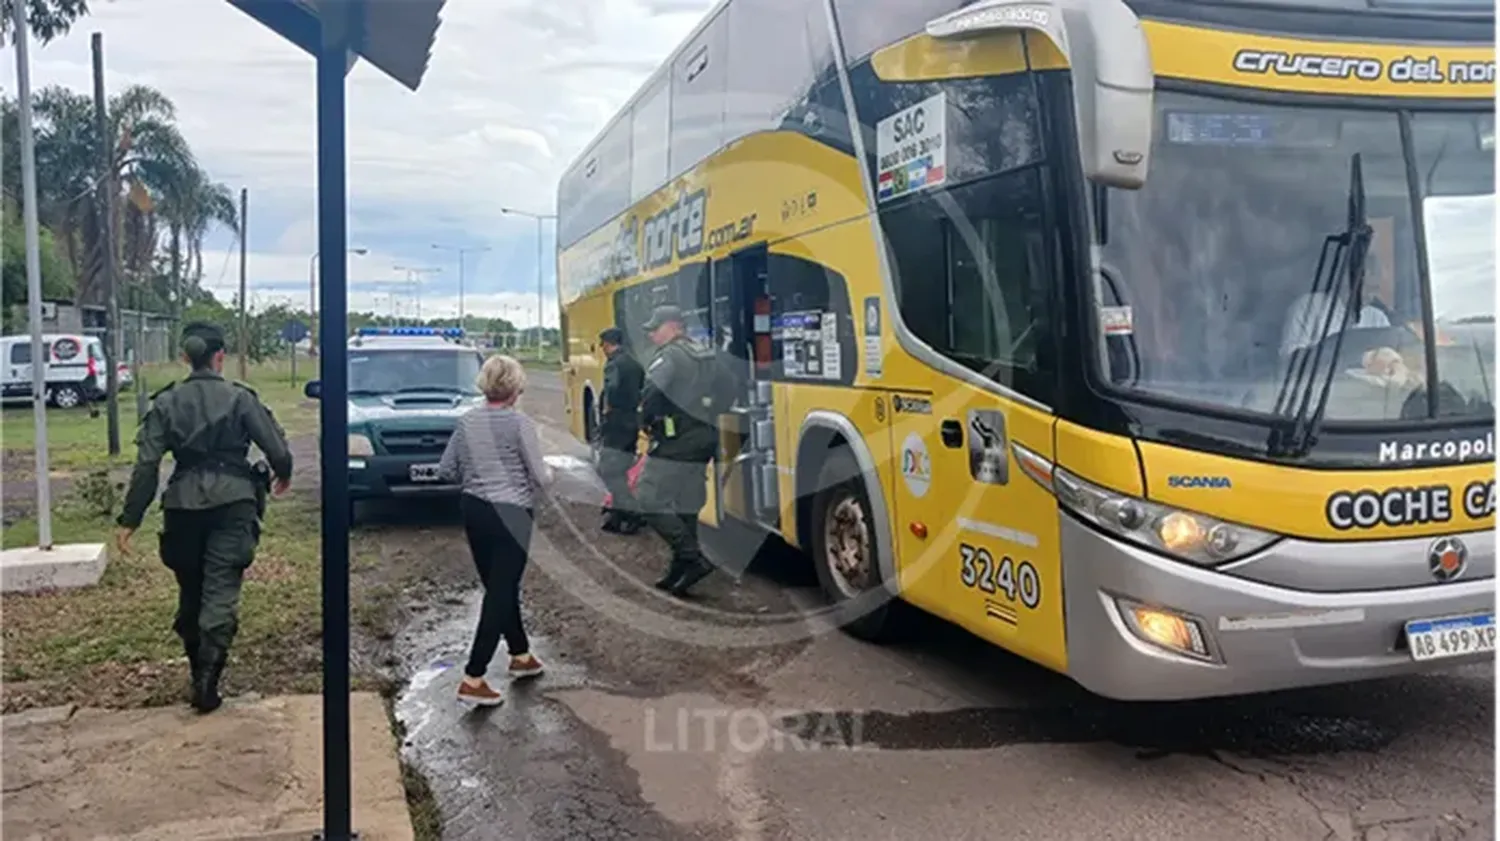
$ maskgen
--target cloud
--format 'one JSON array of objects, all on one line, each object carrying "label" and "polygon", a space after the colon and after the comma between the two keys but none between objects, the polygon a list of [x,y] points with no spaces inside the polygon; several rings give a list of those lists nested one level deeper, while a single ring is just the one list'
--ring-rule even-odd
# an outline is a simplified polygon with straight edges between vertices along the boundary
[{"label": "cloud", "polygon": [[[361,61],[348,76],[349,243],[379,250],[380,273],[393,264],[440,260],[446,269],[434,286],[456,298],[456,266],[430,249],[432,242],[492,247],[475,268],[476,293],[498,295],[535,289],[535,222],[500,214],[504,205],[551,214],[559,175],[712,4],[705,0],[447,0],[427,76],[415,95]],[[235,189],[249,188],[253,280],[265,270],[285,282],[305,278],[307,257],[316,249],[316,135],[313,60],[222,0],[121,0],[97,3],[68,36],[32,51],[34,87],[60,83],[84,92],[91,90],[90,34],[103,31],[107,89],[115,91],[134,83],[154,86],[175,101],[184,133],[211,176]],[[205,254],[205,271],[221,293],[217,257]],[[551,253],[542,261],[548,295],[555,288]],[[208,242],[215,249],[230,249],[230,237],[219,231]],[[227,275],[237,287],[236,254]]]}]

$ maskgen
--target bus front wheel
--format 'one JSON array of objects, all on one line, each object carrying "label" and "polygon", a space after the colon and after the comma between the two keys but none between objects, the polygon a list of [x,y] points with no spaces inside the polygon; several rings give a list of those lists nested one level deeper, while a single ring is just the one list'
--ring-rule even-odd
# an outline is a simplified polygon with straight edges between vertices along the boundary
[{"label": "bus front wheel", "polygon": [[840,449],[832,452],[820,471],[819,490],[813,502],[813,535],[814,562],[821,587],[832,604],[840,626],[854,637],[874,642],[887,641],[895,635],[897,599],[885,591],[875,543],[875,529],[879,527],[871,513],[871,507],[859,468],[848,451]]}]

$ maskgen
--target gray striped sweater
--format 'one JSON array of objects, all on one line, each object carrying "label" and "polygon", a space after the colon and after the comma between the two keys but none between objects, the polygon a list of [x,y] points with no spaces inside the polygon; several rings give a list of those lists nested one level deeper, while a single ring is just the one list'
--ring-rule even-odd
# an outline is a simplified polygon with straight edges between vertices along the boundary
[{"label": "gray striped sweater", "polygon": [[543,487],[552,482],[552,471],[543,458],[536,426],[528,416],[516,409],[482,404],[464,414],[459,420],[442,456],[439,467],[439,480],[461,484],[463,492],[491,502],[532,507]]}]

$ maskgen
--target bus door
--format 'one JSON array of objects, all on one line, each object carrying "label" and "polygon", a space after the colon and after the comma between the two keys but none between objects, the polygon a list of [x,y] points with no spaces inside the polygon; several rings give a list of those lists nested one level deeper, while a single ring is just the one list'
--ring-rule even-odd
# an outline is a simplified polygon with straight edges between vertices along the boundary
[{"label": "bus door", "polygon": [[773,528],[779,526],[779,480],[775,444],[775,421],[772,396],[772,349],[767,247],[763,244],[741,250],[712,265],[716,345],[738,363],[744,387],[732,413],[721,419],[720,448],[716,466],[717,512],[743,521]]}]

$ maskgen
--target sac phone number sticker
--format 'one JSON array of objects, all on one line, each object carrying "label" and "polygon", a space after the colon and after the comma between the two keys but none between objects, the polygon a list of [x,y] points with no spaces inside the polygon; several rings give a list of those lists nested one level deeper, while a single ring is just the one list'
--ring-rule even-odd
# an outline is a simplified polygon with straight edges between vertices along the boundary
[{"label": "sac phone number sticker", "polygon": [[884,202],[944,183],[946,179],[946,94],[940,93],[877,122],[876,140],[878,201]]}]

